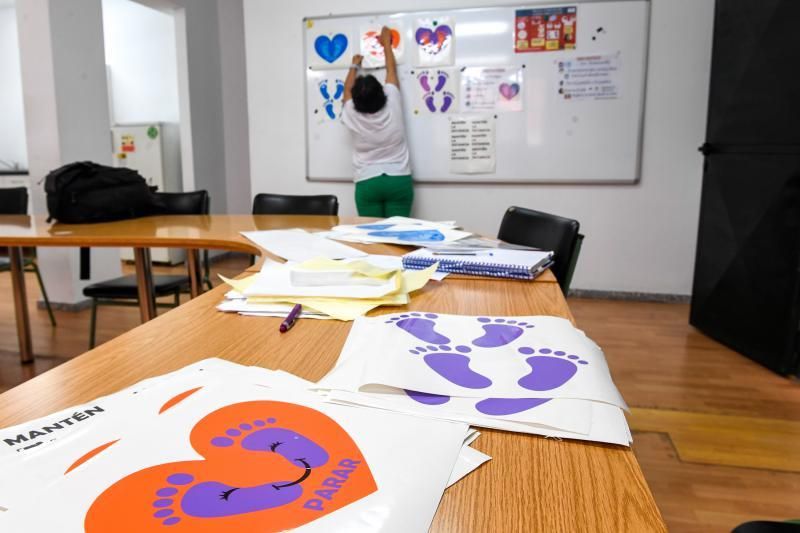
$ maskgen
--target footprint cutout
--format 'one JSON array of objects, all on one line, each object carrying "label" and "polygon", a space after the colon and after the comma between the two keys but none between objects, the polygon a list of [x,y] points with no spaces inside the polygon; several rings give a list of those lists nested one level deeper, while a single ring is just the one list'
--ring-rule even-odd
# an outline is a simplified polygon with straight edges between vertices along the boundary
[{"label": "footprint cutout", "polygon": [[327,80],[321,80],[319,83],[319,87],[320,93],[325,100],[331,100],[331,98],[328,89],[328,85]]},{"label": "footprint cutout", "polygon": [[549,401],[551,399],[525,398],[487,398],[476,403],[475,407],[477,411],[490,416],[502,416],[515,414],[529,410]]},{"label": "footprint cutout", "polygon": [[446,72],[442,71],[437,71],[437,83],[434,89],[434,92],[441,92],[447,82],[449,77]]},{"label": "footprint cutout", "polygon": [[333,98],[333,100],[338,100],[342,97],[344,90],[344,83],[341,79],[337,79],[335,83],[335,92]]},{"label": "footprint cutout", "polygon": [[422,341],[437,345],[443,345],[449,343],[450,339],[434,330],[436,325],[435,320],[439,316],[432,313],[423,314],[414,312],[393,317],[385,322],[390,324],[393,323],[398,327]]},{"label": "footprint cutout", "polygon": [[427,366],[442,377],[452,383],[459,386],[472,389],[482,389],[492,385],[492,381],[469,367],[471,360],[466,354],[472,352],[470,348],[462,345],[456,346],[453,351],[449,346],[438,346],[429,345],[408,350],[415,355],[423,355],[423,359]]},{"label": "footprint cutout", "polygon": [[419,83],[422,88],[426,93],[430,93],[431,89],[428,76],[427,71],[422,71],[418,76]]},{"label": "footprint cutout", "polygon": [[504,319],[502,318],[492,319],[485,317],[481,317],[476,320],[483,324],[484,335],[471,341],[473,345],[484,348],[492,348],[504,346],[512,342],[521,336],[525,329],[533,328],[534,326],[525,322],[518,322],[513,319]]},{"label": "footprint cutout", "polygon": [[335,120],[336,118],[336,112],[334,107],[334,103],[330,100],[329,100],[325,103],[324,108],[326,112],[326,113],[331,120]]},{"label": "footprint cutout", "polygon": [[447,91],[443,93],[443,103],[440,109],[441,112],[443,113],[447,112],[455,100],[455,96],[451,93]]},{"label": "footprint cutout", "polygon": [[434,112],[436,111],[436,107],[434,99],[434,95],[431,91],[425,95],[423,99],[424,101],[426,106],[430,112]]},{"label": "footprint cutout", "polygon": [[587,361],[581,360],[578,355],[568,354],[564,351],[558,350],[554,351],[549,348],[539,348],[538,355],[534,355],[537,351],[530,347],[522,347],[517,351],[524,355],[533,355],[526,359],[526,363],[531,367],[531,372],[518,380],[518,384],[525,389],[533,391],[546,391],[555,389],[564,385],[577,373],[578,365],[588,365]]},{"label": "footprint cutout", "polygon": [[441,405],[448,402],[451,398],[448,396],[404,389],[404,392],[412,399],[420,403],[427,405]]}]

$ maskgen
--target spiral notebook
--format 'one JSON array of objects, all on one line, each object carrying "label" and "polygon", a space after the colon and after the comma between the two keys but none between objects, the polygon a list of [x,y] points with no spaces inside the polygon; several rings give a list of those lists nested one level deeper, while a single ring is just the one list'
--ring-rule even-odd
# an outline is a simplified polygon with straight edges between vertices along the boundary
[{"label": "spiral notebook", "polygon": [[553,264],[553,251],[531,251],[500,249],[489,249],[463,253],[425,248],[410,253],[403,256],[403,266],[407,269],[422,269],[439,262],[437,271],[470,275],[520,279],[533,279]]}]

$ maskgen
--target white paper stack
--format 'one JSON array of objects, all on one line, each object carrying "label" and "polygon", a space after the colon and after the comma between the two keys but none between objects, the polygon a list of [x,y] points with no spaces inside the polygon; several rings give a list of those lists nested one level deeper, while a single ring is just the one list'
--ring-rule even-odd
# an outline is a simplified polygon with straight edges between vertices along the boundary
[{"label": "white paper stack", "polygon": [[612,380],[602,350],[567,320],[552,316],[476,317],[411,312],[356,320],[335,368],[317,384],[318,389],[325,392],[329,401],[346,404],[365,405],[389,410],[464,422],[477,426],[556,437],[629,445],[632,439],[623,412],[627,407]]},{"label": "white paper stack", "polygon": [[336,226],[329,232],[324,234],[329,238],[344,241],[369,244],[374,243],[384,243],[417,246],[427,246],[455,241],[468,237],[472,233],[457,230],[454,222],[435,222],[404,217],[391,217],[382,220],[365,224]]},{"label": "white paper stack", "polygon": [[424,531],[429,527],[443,490],[489,458],[468,446],[478,435],[463,424],[328,403],[307,389],[309,383],[290,374],[209,359],[86,404],[0,431],[0,530],[18,533],[49,531],[101,533],[162,531],[164,526],[176,526],[175,531],[281,531],[295,528],[304,531]]}]

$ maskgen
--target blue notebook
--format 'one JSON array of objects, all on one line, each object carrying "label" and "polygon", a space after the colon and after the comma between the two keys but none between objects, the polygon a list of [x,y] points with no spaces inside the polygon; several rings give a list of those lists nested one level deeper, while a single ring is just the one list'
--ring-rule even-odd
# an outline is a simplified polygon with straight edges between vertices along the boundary
[{"label": "blue notebook", "polygon": [[520,250],[494,249],[477,250],[463,253],[425,248],[403,255],[403,268],[416,270],[426,268],[437,262],[439,263],[437,271],[470,275],[519,279],[533,279],[553,264],[553,251],[526,251]]}]

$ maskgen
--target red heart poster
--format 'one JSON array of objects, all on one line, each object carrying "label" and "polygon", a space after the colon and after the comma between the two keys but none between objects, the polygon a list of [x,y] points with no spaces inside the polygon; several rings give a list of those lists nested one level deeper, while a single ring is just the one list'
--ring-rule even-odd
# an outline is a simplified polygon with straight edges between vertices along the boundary
[{"label": "red heart poster", "polygon": [[189,437],[191,445],[204,459],[161,464],[134,472],[116,482],[97,497],[85,517],[86,533],[166,531],[214,533],[256,531],[282,531],[299,527],[348,505],[376,491],[377,487],[366,460],[353,440],[341,426],[329,417],[309,407],[277,401],[251,401],[226,406],[207,415],[194,426]]}]

